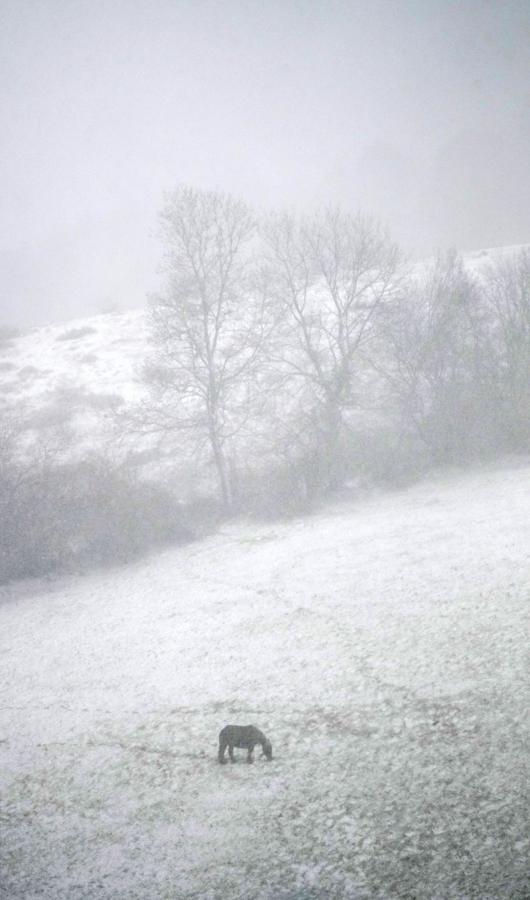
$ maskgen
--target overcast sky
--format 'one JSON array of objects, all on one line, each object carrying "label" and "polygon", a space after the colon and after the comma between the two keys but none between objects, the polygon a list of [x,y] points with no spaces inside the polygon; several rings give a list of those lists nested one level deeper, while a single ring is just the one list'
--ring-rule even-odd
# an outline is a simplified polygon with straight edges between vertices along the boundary
[{"label": "overcast sky", "polygon": [[246,0],[0,0],[1,205],[0,210],[1,322],[32,324],[92,313],[114,304],[124,308],[141,304],[147,292],[157,290],[161,247],[155,235],[163,192],[181,183],[227,190],[259,206],[310,207],[329,200],[377,213],[409,253],[423,254],[450,246],[467,249],[530,241],[530,2],[523,0]]}]

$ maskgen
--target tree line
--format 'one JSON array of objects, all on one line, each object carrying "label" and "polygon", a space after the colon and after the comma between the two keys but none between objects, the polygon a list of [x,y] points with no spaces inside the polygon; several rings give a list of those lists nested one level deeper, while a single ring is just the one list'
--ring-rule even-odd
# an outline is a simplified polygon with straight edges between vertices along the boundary
[{"label": "tree line", "polygon": [[480,265],[474,275],[454,251],[422,266],[409,266],[384,227],[371,217],[327,207],[309,216],[283,213],[259,217],[247,205],[227,195],[181,187],[167,196],[161,217],[165,254],[165,285],[149,306],[151,352],[143,373],[150,395],[136,414],[141,427],[173,442],[177,452],[189,453],[202,465],[211,464],[223,508],[235,509],[261,490],[280,505],[302,505],[363,474],[393,481],[435,465],[462,463],[500,453],[527,451],[530,432],[528,391],[530,386],[530,254],[525,251]]}]

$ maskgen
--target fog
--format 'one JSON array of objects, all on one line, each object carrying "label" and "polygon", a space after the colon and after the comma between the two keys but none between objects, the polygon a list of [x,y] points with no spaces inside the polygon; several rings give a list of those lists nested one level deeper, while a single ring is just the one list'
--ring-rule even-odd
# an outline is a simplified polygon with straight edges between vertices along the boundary
[{"label": "fog", "polygon": [[378,215],[409,254],[419,257],[452,245],[462,250],[528,241],[530,232],[530,119],[529,90],[530,10],[526,2],[338,2],[134,2],[4,2],[0,8],[0,96],[3,132],[1,163],[3,201],[0,216],[3,323],[28,325],[144,303],[146,293],[158,288],[161,250],[156,230],[164,192],[181,183],[229,191],[257,207],[312,208],[321,203],[340,201],[348,209],[362,208]]},{"label": "fog", "polygon": [[530,3],[507,0],[0,0],[0,99],[2,114],[0,241],[2,284],[0,307],[0,897],[55,900],[377,900],[529,900],[530,886],[528,661],[530,457]]}]

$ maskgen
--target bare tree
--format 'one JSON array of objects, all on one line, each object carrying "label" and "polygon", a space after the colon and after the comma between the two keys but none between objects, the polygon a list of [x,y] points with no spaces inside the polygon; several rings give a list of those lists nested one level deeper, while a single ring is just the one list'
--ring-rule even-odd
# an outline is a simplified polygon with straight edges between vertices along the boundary
[{"label": "bare tree", "polygon": [[154,431],[174,431],[187,438],[194,450],[207,446],[214,463],[220,495],[224,506],[231,507],[234,489],[231,479],[230,444],[248,425],[253,403],[257,397],[257,372],[266,331],[264,294],[255,275],[253,248],[256,227],[253,214],[245,204],[225,194],[181,187],[168,196],[161,214],[162,232],[166,247],[166,289],[151,302],[150,318],[153,353],[145,373],[153,395],[142,411],[144,425]]},{"label": "bare tree", "polygon": [[359,408],[366,370],[365,352],[374,334],[373,327],[379,312],[394,296],[400,267],[400,256],[397,248],[383,228],[373,219],[329,208],[301,221],[289,214],[269,218],[263,229],[271,285],[276,301],[283,312],[283,323],[279,337],[281,348],[277,351],[280,362],[304,388],[306,399],[310,397],[318,422],[320,454],[325,471],[321,473],[324,488],[340,479],[340,466],[334,465],[347,411]]},{"label": "bare tree", "polygon": [[495,361],[492,354],[487,321],[478,284],[455,252],[435,260],[433,267],[415,273],[399,299],[380,321],[379,330],[383,338],[378,359],[373,363],[387,381],[389,406],[392,417],[397,418],[403,436],[419,439],[428,449],[433,460],[437,462],[451,461],[481,450],[489,443],[495,427],[492,421],[495,405]]},{"label": "bare tree", "polygon": [[498,259],[485,270],[482,280],[483,289],[492,327],[495,357],[497,361],[499,404],[503,412],[505,430],[512,444],[511,449],[527,449],[530,438],[530,404],[528,399],[530,391],[530,251],[523,250],[513,256]]}]

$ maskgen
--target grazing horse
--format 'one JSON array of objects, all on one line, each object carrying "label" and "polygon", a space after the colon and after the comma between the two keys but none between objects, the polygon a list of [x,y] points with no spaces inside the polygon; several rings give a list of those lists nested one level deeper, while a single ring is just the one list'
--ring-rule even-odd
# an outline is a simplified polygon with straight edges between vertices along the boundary
[{"label": "grazing horse", "polygon": [[270,742],[266,737],[259,729],[252,725],[243,726],[233,725],[227,725],[219,732],[219,746],[218,759],[220,763],[225,763],[225,753],[227,746],[231,763],[235,763],[234,752],[234,747],[247,749],[247,763],[253,763],[252,753],[256,744],[260,744],[262,748],[263,753],[269,761],[272,759],[272,746]]}]

